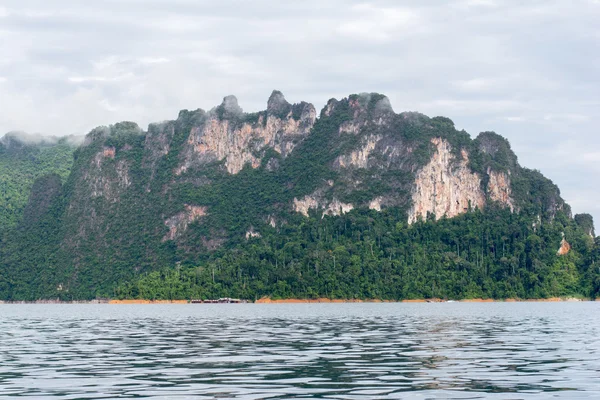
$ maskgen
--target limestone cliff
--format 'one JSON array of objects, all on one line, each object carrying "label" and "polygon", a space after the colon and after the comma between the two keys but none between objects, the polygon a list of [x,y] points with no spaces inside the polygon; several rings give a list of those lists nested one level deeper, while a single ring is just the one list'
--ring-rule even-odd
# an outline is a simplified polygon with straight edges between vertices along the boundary
[{"label": "limestone cliff", "polygon": [[369,157],[374,150],[381,137],[377,136],[371,136],[366,138],[364,142],[361,147],[353,151],[349,154],[340,156],[336,159],[336,163],[338,167],[343,168],[355,167],[356,168],[367,168],[368,166]]},{"label": "limestone cliff", "polygon": [[417,173],[412,198],[413,205],[409,213],[408,222],[413,223],[420,217],[425,219],[430,212],[438,219],[444,216],[452,217],[476,208],[482,209],[485,204],[485,195],[481,187],[481,178],[470,170],[468,166],[468,153],[463,149],[460,160],[455,160],[455,156],[451,152],[451,147],[445,139],[435,138],[430,141],[436,146],[436,150],[430,162]]},{"label": "limestone cliff", "polygon": [[514,201],[512,197],[512,191],[510,177],[510,173],[493,171],[488,167],[488,172],[489,180],[487,186],[487,191],[490,199],[510,208],[511,212],[515,210]]},{"label": "limestone cliff", "polygon": [[121,192],[132,184],[129,175],[129,168],[128,163],[124,160],[114,161],[116,152],[115,147],[105,147],[97,153],[92,162],[92,167],[87,172],[84,178],[88,183],[90,188],[90,193],[92,197],[103,197],[112,202],[118,201]]},{"label": "limestone cliff", "polygon": [[293,203],[294,207],[294,211],[298,212],[308,217],[310,209],[319,210],[320,208],[323,212],[323,215],[337,216],[338,215],[344,214],[354,209],[353,205],[348,203],[344,203],[335,198],[330,201],[326,201],[325,199],[321,198],[316,194],[308,195],[301,199],[294,198]]},{"label": "limestone cliff", "polygon": [[225,167],[229,173],[236,174],[247,164],[256,169],[261,163],[260,152],[269,146],[278,153],[285,157],[307,136],[316,120],[316,112],[313,105],[306,103],[291,106],[279,91],[274,91],[269,100],[266,112],[258,113],[255,121],[247,121],[234,96],[227,96],[219,107],[210,111],[202,122],[191,129],[182,161],[176,170],[177,176],[183,173],[191,167],[214,161],[224,161]]},{"label": "limestone cliff", "polygon": [[[329,205],[339,202],[347,206],[341,210],[364,207],[379,211],[384,207],[396,206],[407,207],[409,224],[415,222],[419,217],[426,218],[428,213],[434,214],[438,219],[443,216],[452,217],[472,209],[483,209],[490,200],[513,211],[517,209],[512,188],[511,171],[519,169],[516,159],[505,139],[491,132],[486,132],[478,136],[478,140],[472,143],[465,132],[456,132],[450,119],[442,117],[430,118],[415,112],[395,114],[385,96],[374,94],[359,94],[340,101],[333,99],[328,102],[321,113],[322,119],[343,118],[337,130],[336,140],[340,143],[339,153],[333,161],[332,168],[338,172],[335,180],[321,185],[317,191],[302,198],[294,198],[294,210],[308,216],[308,209],[322,208],[326,213],[334,213]],[[470,151],[475,151],[479,169],[470,159]],[[415,140],[414,131],[421,131],[421,140]]]},{"label": "limestone cliff", "polygon": [[484,190],[482,186],[482,177],[469,167],[469,154],[467,150],[462,149],[458,160],[447,140],[440,138],[435,138],[430,141],[436,148],[434,154],[429,163],[422,168],[416,175],[412,197],[412,206],[409,212],[408,222],[413,223],[419,218],[426,219],[428,214],[433,214],[437,220],[444,216],[450,218],[473,209],[484,209],[488,199],[498,203],[514,212],[514,204],[509,173],[493,171],[488,167],[487,174],[488,182]]}]

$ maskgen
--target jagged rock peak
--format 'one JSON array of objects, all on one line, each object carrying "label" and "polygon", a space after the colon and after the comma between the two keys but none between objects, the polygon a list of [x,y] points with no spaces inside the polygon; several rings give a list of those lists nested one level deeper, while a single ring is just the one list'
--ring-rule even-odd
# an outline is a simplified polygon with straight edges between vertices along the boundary
[{"label": "jagged rock peak", "polygon": [[282,92],[274,89],[268,100],[267,105],[267,112],[272,113],[277,113],[284,112],[288,111],[291,105],[285,98]]},{"label": "jagged rock peak", "polygon": [[394,112],[393,108],[389,99],[387,96],[383,96],[382,98],[377,101],[375,105],[375,109],[378,111],[390,112]]},{"label": "jagged rock peak", "polygon": [[217,107],[217,111],[220,117],[225,118],[231,117],[235,117],[243,114],[243,109],[239,106],[237,98],[233,95],[229,95],[224,97],[221,105]]},{"label": "jagged rock peak", "polygon": [[130,121],[122,121],[110,126],[111,135],[136,135],[144,133],[137,123]]},{"label": "jagged rock peak", "polygon": [[506,169],[512,169],[519,163],[516,155],[512,150],[508,140],[494,132],[487,131],[485,132],[481,132],[474,141],[475,147],[482,153],[488,157],[494,163],[493,168],[497,169],[498,167]]},{"label": "jagged rock peak", "polygon": [[122,121],[109,126],[99,126],[91,130],[85,137],[83,144],[84,147],[96,141],[103,141],[109,137],[118,137],[142,135],[144,133],[137,123],[129,121]]},{"label": "jagged rock peak", "polygon": [[359,107],[363,109],[368,109],[372,110],[376,112],[393,112],[391,104],[387,96],[377,93],[368,93],[364,92],[357,95],[353,95],[349,96],[350,105],[354,108]]},{"label": "jagged rock peak", "polygon": [[110,128],[106,126],[98,126],[90,131],[85,137],[83,144],[83,146],[86,146],[94,142],[99,140],[102,141],[106,139],[110,134]]},{"label": "jagged rock peak", "polygon": [[573,217],[578,226],[586,232],[590,237],[594,238],[596,235],[595,236],[594,221],[592,215],[585,213],[583,214],[577,214]]},{"label": "jagged rock peak", "polygon": [[339,102],[336,98],[330,98],[324,108],[322,109],[321,114],[325,116],[329,116],[332,114]]},{"label": "jagged rock peak", "polygon": [[334,98],[330,99],[322,110],[322,115],[329,117],[340,104],[347,104],[354,113],[354,117],[371,115],[372,116],[380,116],[383,114],[394,114],[394,111],[387,96],[377,93],[362,93],[358,94],[353,94],[341,100],[338,100]]},{"label": "jagged rock peak", "polygon": [[483,152],[487,154],[494,155],[501,149],[511,150],[510,144],[508,140],[494,132],[490,131],[486,131],[479,134],[476,139],[478,141],[479,149]]}]

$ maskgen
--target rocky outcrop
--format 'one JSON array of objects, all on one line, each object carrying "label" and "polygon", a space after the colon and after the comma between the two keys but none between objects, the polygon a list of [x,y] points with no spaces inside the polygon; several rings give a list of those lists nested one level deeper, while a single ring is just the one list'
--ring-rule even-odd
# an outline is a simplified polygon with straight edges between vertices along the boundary
[{"label": "rocky outcrop", "polygon": [[249,116],[243,113],[234,96],[227,96],[221,105],[209,112],[202,123],[192,128],[188,140],[182,163],[176,170],[176,175],[183,173],[193,166],[215,161],[224,161],[224,166],[229,173],[236,174],[247,164],[256,169],[261,163],[260,151],[270,146],[278,153],[285,157],[307,136],[316,120],[316,112],[313,105],[306,103],[292,105],[288,103],[280,92],[274,91],[269,100],[266,112],[257,113],[255,120],[249,121]]},{"label": "rocky outcrop", "polygon": [[207,208],[202,206],[185,205],[185,210],[169,218],[165,221],[165,225],[169,228],[169,232],[163,237],[163,241],[169,240],[173,240],[182,235],[186,231],[189,224],[199,219],[207,214]]},{"label": "rocky outcrop", "polygon": [[129,172],[129,166],[126,160],[120,160],[114,161],[117,150],[113,147],[103,147],[103,149],[96,154],[91,163],[91,168],[85,170],[84,178],[88,183],[91,197],[103,197],[110,202],[117,202],[120,196],[122,191],[131,185],[131,180]]},{"label": "rocky outcrop", "polygon": [[353,151],[349,154],[340,156],[336,159],[335,163],[338,167],[345,168],[351,167],[360,168],[367,168],[368,164],[369,156],[375,149],[378,142],[381,138],[378,136],[371,136],[366,139],[364,144],[359,148]]},{"label": "rocky outcrop", "polygon": [[261,233],[256,231],[252,228],[251,228],[246,232],[245,237],[248,240],[252,238],[259,238],[263,236],[260,234]]},{"label": "rocky outcrop", "polygon": [[511,187],[510,172],[499,172],[488,168],[487,173],[488,181],[485,192],[481,187],[482,179],[480,175],[472,171],[469,166],[469,154],[464,148],[460,152],[460,159],[457,160],[448,141],[441,138],[435,138],[430,141],[436,146],[435,153],[428,164],[417,172],[412,197],[412,207],[409,212],[408,222],[413,223],[420,217],[425,219],[428,214],[434,214],[437,220],[443,216],[453,217],[472,209],[483,209],[486,204],[486,199],[497,202],[501,205],[509,208],[511,212],[515,210],[515,206]]},{"label": "rocky outcrop", "polygon": [[413,223],[420,217],[425,219],[429,213],[434,214],[437,220],[443,216],[450,217],[466,212],[470,209],[483,208],[485,204],[485,194],[481,188],[481,179],[478,174],[472,172],[468,166],[468,153],[463,150],[460,160],[456,160],[451,151],[450,145],[445,139],[435,138],[430,141],[436,146],[436,150],[429,163],[418,172],[416,176],[412,198],[412,207],[409,213],[408,223]]},{"label": "rocky outcrop", "polygon": [[515,210],[514,202],[512,195],[511,183],[509,173],[494,171],[488,168],[488,176],[489,178],[487,186],[487,192],[490,200],[495,201],[509,208],[511,212]]},{"label": "rocky outcrop", "polygon": [[[175,127],[173,122],[163,122],[150,124],[144,142],[144,156],[142,162],[143,167],[150,170],[150,180],[154,179],[156,172],[158,162],[165,156],[169,154],[172,139],[175,131]],[[147,186],[147,191],[149,190],[149,186]]]},{"label": "rocky outcrop", "polygon": [[383,199],[382,197],[377,197],[370,201],[369,205],[369,209],[377,211],[381,211],[382,207],[382,203]]},{"label": "rocky outcrop", "polygon": [[562,256],[567,254],[569,253],[571,249],[571,245],[567,242],[565,238],[563,237],[561,241],[560,247],[557,253],[558,256]]},{"label": "rocky outcrop", "polygon": [[309,216],[309,209],[318,209],[320,206],[319,201],[313,196],[306,196],[301,199],[294,198],[293,203],[294,212],[295,211],[302,214],[307,217]]},{"label": "rocky outcrop", "polygon": [[111,146],[109,147],[104,147],[103,152],[103,157],[106,158],[114,159],[116,154],[116,151],[115,147]]},{"label": "rocky outcrop", "polygon": [[309,216],[309,210],[312,209],[318,210],[323,209],[323,215],[337,216],[351,211],[355,207],[351,204],[342,202],[335,198],[331,201],[327,201],[320,198],[320,196],[314,194],[312,195],[308,195],[301,199],[294,198],[293,203],[294,211],[298,212],[307,217]]}]

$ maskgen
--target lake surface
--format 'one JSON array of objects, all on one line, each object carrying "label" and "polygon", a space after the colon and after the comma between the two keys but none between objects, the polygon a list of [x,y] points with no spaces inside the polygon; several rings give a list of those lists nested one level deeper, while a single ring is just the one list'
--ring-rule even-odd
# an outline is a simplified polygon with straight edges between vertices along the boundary
[{"label": "lake surface", "polygon": [[192,399],[215,398],[259,399],[309,398],[348,399],[600,399],[600,303],[520,303],[332,304],[48,305],[0,305],[0,397],[25,396],[32,398],[155,398]]}]

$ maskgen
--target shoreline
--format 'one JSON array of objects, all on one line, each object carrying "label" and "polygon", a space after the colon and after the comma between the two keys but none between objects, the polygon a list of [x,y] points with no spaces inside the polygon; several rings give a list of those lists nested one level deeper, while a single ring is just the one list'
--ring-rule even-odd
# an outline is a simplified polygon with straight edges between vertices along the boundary
[{"label": "shoreline", "polygon": [[[484,299],[480,298],[470,299],[451,300],[437,299],[413,299],[397,300],[369,299],[331,299],[327,298],[307,299],[291,298],[293,299],[272,299],[268,297],[263,297],[253,302],[248,300],[248,304],[328,304],[336,303],[338,304],[345,303],[448,303],[504,303],[527,302],[589,302],[600,301],[600,298],[596,299],[586,299],[570,297],[561,298],[557,297],[542,299],[517,299],[513,298],[505,299]],[[33,301],[0,301],[0,305],[5,304],[107,304],[114,305],[143,304],[191,304],[198,305],[190,300],[158,300],[136,299],[101,299],[100,300],[78,301],[43,300]]]},{"label": "shoreline", "polygon": [[500,303],[507,302],[511,303],[518,302],[577,302],[600,301],[600,299],[593,300],[570,297],[561,298],[555,297],[544,299],[516,299],[512,298],[506,299],[485,299],[479,298],[471,299],[449,300],[439,299],[435,298],[431,299],[409,299],[394,301],[396,300],[368,299],[330,299],[326,298],[310,299],[278,299],[274,300],[266,297],[264,297],[254,302],[260,304],[285,304],[308,303],[445,303],[449,302],[454,303]]}]

